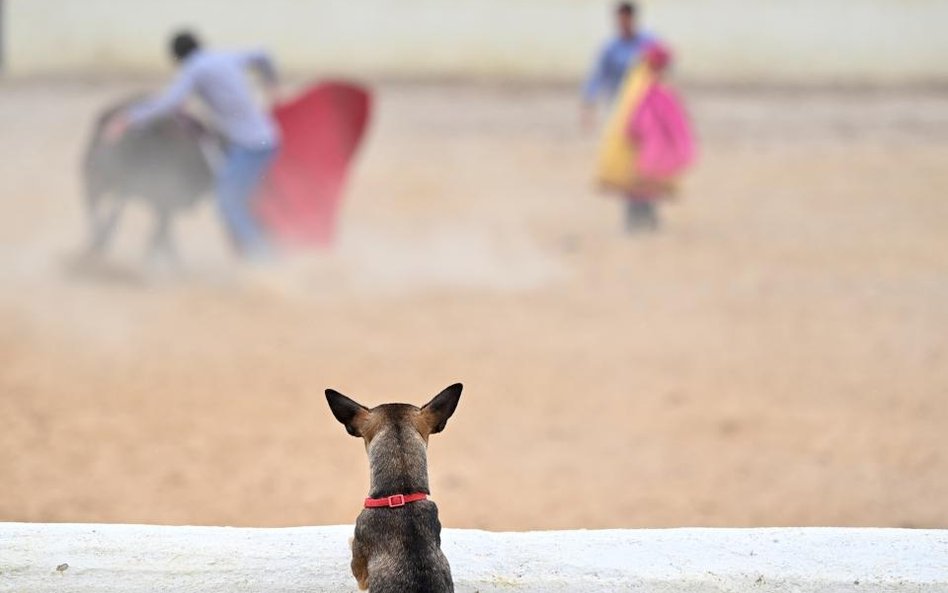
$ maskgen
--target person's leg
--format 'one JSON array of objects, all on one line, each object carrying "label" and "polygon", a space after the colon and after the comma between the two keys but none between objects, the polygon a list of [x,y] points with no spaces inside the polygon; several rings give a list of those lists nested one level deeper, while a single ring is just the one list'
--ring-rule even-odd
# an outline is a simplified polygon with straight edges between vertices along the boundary
[{"label": "person's leg", "polygon": [[642,211],[641,218],[642,216],[644,226],[649,230],[658,230],[659,224],[657,201],[649,199],[642,202]]},{"label": "person's leg", "polygon": [[275,154],[274,149],[254,150],[233,146],[227,150],[226,158],[218,177],[217,188],[218,202],[222,217],[238,250],[244,255],[265,252],[268,248],[268,242],[252,210],[251,199],[260,185]]},{"label": "person's leg", "polygon": [[636,233],[642,231],[644,224],[643,217],[642,204],[641,200],[633,196],[626,198],[625,209],[625,229],[627,233]]},{"label": "person's leg", "polygon": [[625,221],[625,228],[627,233],[636,233],[647,230],[656,230],[658,227],[658,220],[656,204],[651,200],[636,196],[630,196],[626,198]]}]

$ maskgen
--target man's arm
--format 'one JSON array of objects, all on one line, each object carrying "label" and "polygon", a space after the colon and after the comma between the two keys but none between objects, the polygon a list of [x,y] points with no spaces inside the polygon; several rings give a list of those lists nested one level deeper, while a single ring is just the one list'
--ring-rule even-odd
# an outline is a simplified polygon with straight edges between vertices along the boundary
[{"label": "man's arm", "polygon": [[608,45],[601,49],[595,62],[591,73],[583,86],[582,95],[582,104],[580,116],[581,125],[587,130],[592,130],[595,125],[595,116],[596,106],[603,85],[607,70],[608,56],[610,46]]},{"label": "man's arm", "polygon": [[166,89],[163,93],[156,98],[138,104],[130,108],[127,113],[128,124],[133,127],[142,126],[154,120],[171,114],[179,108],[187,99],[194,87],[194,78],[193,71],[186,69],[182,69],[176,78]]},{"label": "man's arm", "polygon": [[600,50],[592,70],[583,87],[582,95],[584,103],[591,106],[597,102],[606,76],[610,45],[607,45]]},{"label": "man's arm", "polygon": [[237,53],[238,58],[244,66],[254,69],[259,75],[264,85],[269,103],[273,105],[279,102],[280,97],[279,88],[279,79],[274,62],[267,51],[260,49],[256,49]]},{"label": "man's arm", "polygon": [[116,142],[131,128],[143,126],[156,119],[171,114],[186,101],[194,86],[194,76],[192,72],[187,70],[182,70],[171,84],[163,93],[156,98],[144,101],[114,115],[106,125],[104,132],[105,139],[110,142]]},{"label": "man's arm", "polygon": [[269,87],[275,87],[279,82],[276,68],[274,62],[268,53],[262,49],[257,49],[239,53],[239,57],[243,63],[257,71],[266,85]]}]

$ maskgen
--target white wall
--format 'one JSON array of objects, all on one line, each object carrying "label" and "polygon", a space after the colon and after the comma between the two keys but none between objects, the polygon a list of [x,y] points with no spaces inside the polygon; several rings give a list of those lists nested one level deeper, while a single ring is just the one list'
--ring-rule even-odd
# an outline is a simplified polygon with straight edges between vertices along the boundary
[{"label": "white wall", "polygon": [[[478,76],[541,80],[575,80],[586,69],[592,53],[610,29],[611,2],[599,0],[191,0],[6,0],[8,71],[14,74],[132,71],[150,72],[167,68],[164,50],[167,33],[182,25],[192,25],[220,46],[263,44],[273,49],[285,67],[311,76],[331,72],[364,77]],[[642,0],[645,24],[671,40],[680,53],[682,71],[692,78],[724,81],[948,81],[948,0]]]},{"label": "white wall", "polygon": [[[792,528],[788,529],[696,529],[568,531],[504,533],[451,529],[443,531],[443,548],[450,561],[457,593],[517,591],[528,593],[647,591],[651,593],[943,593],[948,590],[948,530]],[[169,590],[178,593],[294,592],[307,593],[356,591],[355,583],[348,570],[350,526],[275,529],[0,523],[0,593],[150,593]]]}]

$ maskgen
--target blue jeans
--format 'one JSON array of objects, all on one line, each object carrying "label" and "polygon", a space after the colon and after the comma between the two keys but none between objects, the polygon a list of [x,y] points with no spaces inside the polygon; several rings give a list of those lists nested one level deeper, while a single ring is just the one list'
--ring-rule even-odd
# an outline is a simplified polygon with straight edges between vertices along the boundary
[{"label": "blue jeans", "polygon": [[218,174],[216,185],[219,210],[237,250],[246,255],[259,254],[268,251],[269,245],[266,236],[252,209],[251,199],[260,186],[278,150],[276,147],[254,149],[232,145],[227,148],[224,162]]}]

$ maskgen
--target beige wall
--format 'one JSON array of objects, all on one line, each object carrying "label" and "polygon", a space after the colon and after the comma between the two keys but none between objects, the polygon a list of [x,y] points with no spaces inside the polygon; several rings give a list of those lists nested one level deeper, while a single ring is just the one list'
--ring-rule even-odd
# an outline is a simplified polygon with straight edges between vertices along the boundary
[{"label": "beige wall", "polygon": [[[219,46],[265,45],[273,50],[285,68],[311,76],[333,73],[367,77],[494,77],[573,80],[584,72],[595,49],[609,32],[611,2],[592,0],[176,0],[6,0],[7,70],[13,74],[131,71],[152,72],[167,69],[163,47],[169,30],[190,24]],[[670,40],[679,53],[681,71],[692,79],[738,81],[835,81],[880,82],[948,80],[948,0],[644,0],[644,24]]]}]

